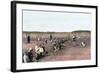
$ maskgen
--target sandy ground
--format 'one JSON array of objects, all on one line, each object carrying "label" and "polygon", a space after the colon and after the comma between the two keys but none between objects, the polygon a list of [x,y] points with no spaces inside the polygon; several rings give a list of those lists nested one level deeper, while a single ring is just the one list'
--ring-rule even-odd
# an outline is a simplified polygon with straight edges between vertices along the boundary
[{"label": "sandy ground", "polygon": [[90,49],[91,48],[67,48],[69,49],[65,49],[58,52],[57,54],[45,57],[40,60],[40,61],[44,61],[42,62],[47,61],[59,61],[72,60],[83,60],[90,59],[91,58]]},{"label": "sandy ground", "polygon": [[[87,45],[86,47],[74,46],[76,47],[72,46],[71,46],[67,43],[66,42],[66,47],[63,49],[56,52],[50,53],[51,54],[44,56],[46,57],[42,57],[39,61],[40,62],[53,61],[60,61],[73,60],[84,60],[91,59],[91,51],[90,46]],[[27,48],[32,47],[34,50],[34,47],[36,43],[36,41],[32,41],[34,42],[29,43],[31,44],[23,43],[23,47],[24,49]],[[49,47],[51,46],[48,44],[47,48],[49,48],[48,50],[50,50],[50,48]],[[23,49],[23,51],[24,51],[24,50]]]},{"label": "sandy ground", "polygon": [[[56,52],[50,53],[50,54],[45,56],[40,59],[39,58],[39,62],[55,61],[60,61],[75,60],[86,60],[91,59],[91,54],[90,41],[90,37],[84,37],[86,38],[82,38],[75,43],[70,42],[70,41],[65,43],[66,46],[62,49]],[[25,42],[27,41],[23,40],[23,53],[24,51],[24,50],[30,47],[34,49],[34,46],[38,43],[44,42],[42,41],[38,41],[40,42],[36,41],[31,41],[31,43],[29,44]],[[83,41],[84,39],[86,43],[86,47],[82,47],[78,45],[80,45],[80,41]],[[50,43],[48,44],[46,44],[46,50],[50,51],[48,50],[50,50],[50,45],[51,47]]]}]

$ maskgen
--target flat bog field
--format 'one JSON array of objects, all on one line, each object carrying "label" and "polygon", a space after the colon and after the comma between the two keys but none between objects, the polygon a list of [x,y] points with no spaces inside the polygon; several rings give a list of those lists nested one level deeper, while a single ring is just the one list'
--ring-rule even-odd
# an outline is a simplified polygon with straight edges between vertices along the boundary
[{"label": "flat bog field", "polygon": [[[44,62],[59,61],[77,60],[86,60],[91,59],[91,32],[89,31],[81,31],[65,32],[31,32],[23,31],[22,34],[23,34],[22,39],[22,51],[23,57],[22,57],[23,59],[25,54],[26,55],[30,57],[28,59],[27,62]],[[24,61],[24,58],[23,60],[23,62],[25,62],[27,61]]]}]

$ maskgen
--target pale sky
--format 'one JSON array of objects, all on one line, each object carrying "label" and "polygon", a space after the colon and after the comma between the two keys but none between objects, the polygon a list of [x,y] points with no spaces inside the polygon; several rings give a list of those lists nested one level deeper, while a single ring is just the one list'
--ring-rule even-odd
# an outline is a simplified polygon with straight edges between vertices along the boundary
[{"label": "pale sky", "polygon": [[23,31],[35,31],[48,32],[46,31],[51,32],[70,32],[76,30],[91,30],[92,17],[91,14],[77,13],[71,13],[65,12],[67,13],[63,12],[52,12],[36,11],[23,11]]}]

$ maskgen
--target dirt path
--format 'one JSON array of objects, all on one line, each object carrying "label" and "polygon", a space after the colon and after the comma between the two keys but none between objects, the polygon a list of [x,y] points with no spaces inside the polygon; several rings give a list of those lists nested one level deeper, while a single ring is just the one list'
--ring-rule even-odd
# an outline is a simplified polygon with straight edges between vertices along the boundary
[{"label": "dirt path", "polygon": [[89,56],[91,56],[90,53],[90,48],[68,48],[63,50],[62,50],[58,52],[55,54],[49,56],[43,57],[45,58],[40,59],[40,62],[44,62],[47,61],[45,62],[50,61],[60,61],[73,60],[84,60],[92,58]]}]

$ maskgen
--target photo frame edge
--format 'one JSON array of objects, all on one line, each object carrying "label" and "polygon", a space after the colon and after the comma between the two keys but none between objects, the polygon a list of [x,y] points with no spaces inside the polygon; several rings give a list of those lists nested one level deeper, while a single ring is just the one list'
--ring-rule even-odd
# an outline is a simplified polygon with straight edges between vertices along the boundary
[{"label": "photo frame edge", "polygon": [[[16,71],[16,4],[13,0],[11,3],[11,71],[14,72]],[[14,24],[15,24],[15,25],[14,26]]]}]

